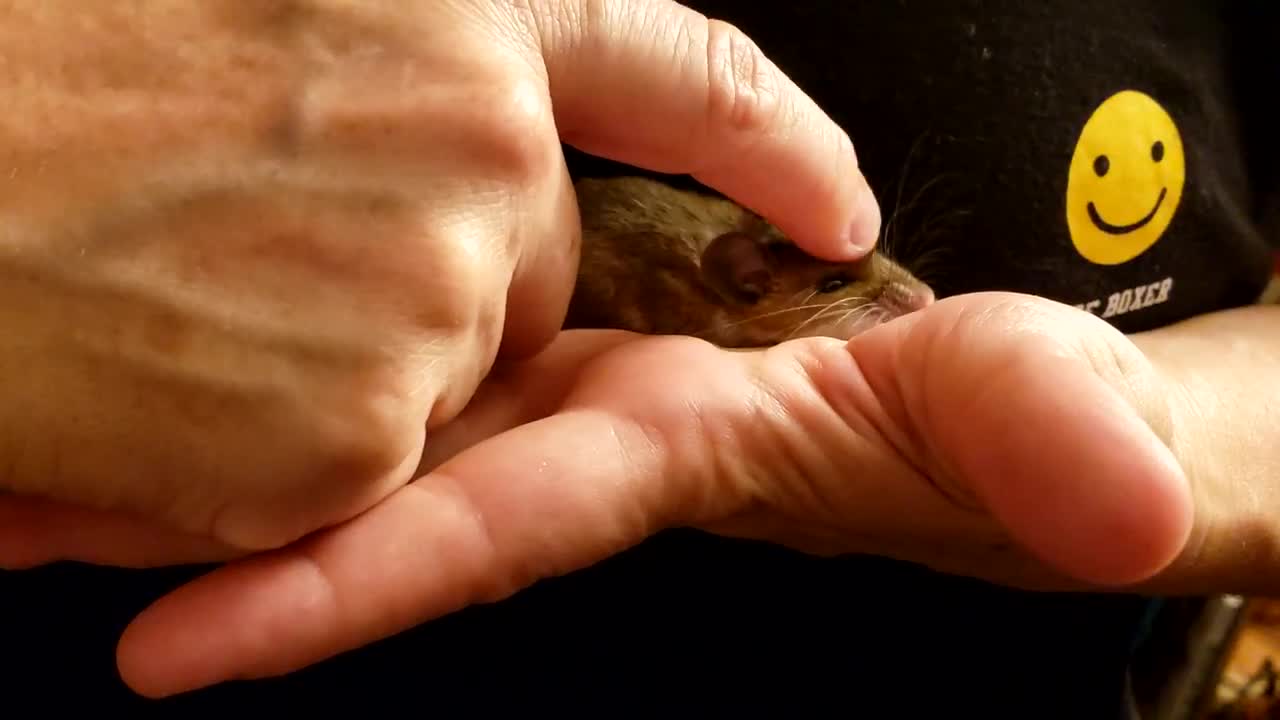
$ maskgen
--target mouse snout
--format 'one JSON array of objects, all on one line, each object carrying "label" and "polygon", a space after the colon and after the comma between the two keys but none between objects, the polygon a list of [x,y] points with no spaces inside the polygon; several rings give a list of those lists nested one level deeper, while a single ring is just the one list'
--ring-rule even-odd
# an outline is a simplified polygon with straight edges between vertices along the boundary
[{"label": "mouse snout", "polygon": [[886,286],[880,299],[882,305],[896,313],[903,314],[925,309],[935,302],[935,294],[929,286],[922,284],[911,285],[895,282]]}]

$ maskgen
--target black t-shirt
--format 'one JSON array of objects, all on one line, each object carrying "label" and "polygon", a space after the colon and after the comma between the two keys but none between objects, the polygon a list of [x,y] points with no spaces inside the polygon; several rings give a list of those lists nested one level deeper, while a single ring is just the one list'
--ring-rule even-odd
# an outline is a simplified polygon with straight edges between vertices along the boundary
[{"label": "black t-shirt", "polygon": [[[1086,307],[1131,333],[1256,300],[1269,275],[1278,234],[1280,161],[1271,91],[1280,85],[1280,67],[1270,45],[1280,34],[1274,3],[1137,0],[762,2],[703,0],[689,5],[740,26],[849,132],[891,227],[886,247],[917,266],[941,295],[992,289],[1023,291]],[[1020,717],[1112,718],[1120,711],[1125,669],[1149,602],[1140,597],[1023,593],[875,557],[818,559],[769,546],[673,530],[595,567],[542,583],[502,603],[469,609],[281,680],[218,688],[157,706],[177,713],[201,703],[385,699],[405,707],[402,712],[452,716],[504,709],[593,717],[641,714],[752,716],[773,707],[790,716],[915,717],[941,711]],[[5,617],[5,660],[71,685],[99,673],[76,697],[126,702],[112,667],[113,640],[130,616],[191,571],[137,572],[59,567],[2,579],[19,612]],[[571,171],[594,175],[637,172],[570,152]]]}]

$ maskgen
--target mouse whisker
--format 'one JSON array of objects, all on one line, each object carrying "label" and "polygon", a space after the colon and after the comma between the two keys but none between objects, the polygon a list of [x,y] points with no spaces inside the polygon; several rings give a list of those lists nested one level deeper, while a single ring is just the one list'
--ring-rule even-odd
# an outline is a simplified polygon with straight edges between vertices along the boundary
[{"label": "mouse whisker", "polygon": [[838,322],[842,324],[846,322],[856,322],[873,315],[876,316],[877,323],[883,321],[891,315],[886,309],[875,303],[867,303],[869,304],[851,310],[843,315]]},{"label": "mouse whisker", "polygon": [[784,342],[792,339],[798,335],[805,327],[811,324],[830,312],[830,308],[828,307],[817,311],[803,322],[795,326],[783,339]]},{"label": "mouse whisker", "polygon": [[806,310],[820,310],[828,308],[833,305],[825,303],[813,304],[789,307],[749,317],[719,326],[725,328],[731,328],[788,313]]},{"label": "mouse whisker", "polygon": [[901,250],[901,255],[892,257],[900,261],[908,261],[914,256],[927,254],[938,247],[936,240],[952,230],[960,219],[971,214],[969,210],[958,209],[937,213],[924,219],[917,230],[911,233],[906,249],[899,246],[894,250]]},{"label": "mouse whisker", "polygon": [[[814,297],[818,294],[818,290],[799,290],[782,303],[786,306],[797,307],[814,307],[810,303]],[[800,298],[801,294],[805,297]]]},{"label": "mouse whisker", "polygon": [[786,340],[794,338],[805,328],[832,314],[843,311],[847,306],[862,302],[846,312],[855,312],[859,309],[866,306],[869,299],[861,296],[855,297],[849,297],[823,307],[797,326],[786,336]]},{"label": "mouse whisker", "polygon": [[752,316],[728,323],[720,324],[705,328],[691,336],[702,338],[707,335],[735,328],[761,320],[798,311],[811,310],[821,311],[832,306],[829,304],[811,304],[792,307],[786,307],[781,309]]},{"label": "mouse whisker", "polygon": [[[818,290],[809,290],[803,299],[794,302],[797,305],[808,305],[813,298],[818,294]],[[802,291],[797,293],[793,296],[793,300],[798,296],[806,291]]]},{"label": "mouse whisker", "polygon": [[838,303],[823,306],[812,313],[803,321],[794,326],[788,334],[783,339],[784,342],[793,338],[805,327],[821,318],[824,315],[833,311],[833,309],[843,304],[843,300]]},{"label": "mouse whisker", "polygon": [[933,285],[936,278],[945,272],[948,256],[954,248],[935,246],[918,257],[910,265],[909,271],[925,284]]},{"label": "mouse whisker", "polygon": [[[924,205],[925,196],[946,179],[955,179],[955,173],[940,173],[923,183],[913,194],[911,198],[904,201],[903,196],[913,158],[917,152],[921,137],[913,145],[904,162],[894,207],[885,226],[883,246],[885,254],[896,260],[906,260],[914,254],[924,237],[930,234],[926,226],[914,231],[903,232],[903,225],[908,215],[913,213],[918,206]],[[926,216],[921,225],[932,225],[935,221],[948,219],[956,215],[969,214],[963,210],[932,213],[928,207],[922,208]],[[952,205],[955,203],[934,201],[933,205]]]},{"label": "mouse whisker", "polygon": [[927,130],[918,135],[908,150],[899,177],[894,207],[885,225],[882,240],[884,254],[890,254],[893,243],[896,236],[893,232],[896,226],[900,214],[903,210],[903,195],[912,160],[916,155],[928,134]]},{"label": "mouse whisker", "polygon": [[843,323],[852,319],[855,321],[860,320],[867,316],[874,314],[879,309],[877,305],[869,304],[856,308],[851,309],[842,315],[838,322]]}]

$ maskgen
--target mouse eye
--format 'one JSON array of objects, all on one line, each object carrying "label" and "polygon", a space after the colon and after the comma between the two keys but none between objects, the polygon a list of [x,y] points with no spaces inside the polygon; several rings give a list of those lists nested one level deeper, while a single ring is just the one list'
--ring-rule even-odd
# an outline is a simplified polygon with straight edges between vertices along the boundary
[{"label": "mouse eye", "polygon": [[818,284],[817,288],[819,293],[830,293],[838,291],[848,285],[850,281],[846,276],[833,276],[822,279]]}]

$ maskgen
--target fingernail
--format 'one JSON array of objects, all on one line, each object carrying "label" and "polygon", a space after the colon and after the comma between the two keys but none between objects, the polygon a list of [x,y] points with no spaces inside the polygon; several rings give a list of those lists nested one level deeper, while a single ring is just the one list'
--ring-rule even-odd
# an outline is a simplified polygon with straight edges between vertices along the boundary
[{"label": "fingernail", "polygon": [[846,241],[856,252],[865,253],[871,250],[876,244],[880,230],[881,218],[880,208],[876,199],[864,176],[859,173],[857,181],[857,200],[854,210],[854,215],[846,236]]}]

